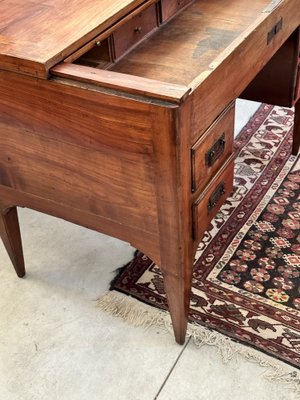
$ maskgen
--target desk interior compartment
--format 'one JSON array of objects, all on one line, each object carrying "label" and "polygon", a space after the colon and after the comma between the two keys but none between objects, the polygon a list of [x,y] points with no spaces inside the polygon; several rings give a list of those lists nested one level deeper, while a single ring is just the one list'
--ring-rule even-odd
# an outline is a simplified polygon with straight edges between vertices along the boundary
[{"label": "desk interior compartment", "polygon": [[92,67],[100,69],[107,69],[113,65],[120,59],[158,28],[159,24],[159,17],[157,0],[150,0],[139,7],[103,32],[91,42],[84,46],[64,61],[80,65]]},{"label": "desk interior compartment", "polygon": [[74,61],[74,64],[78,64],[101,69],[105,69],[109,67],[113,61],[113,50],[112,37],[110,36],[102,40],[98,40],[94,43],[87,47],[87,51]]},{"label": "desk interior compartment", "polygon": [[[171,7],[173,0],[148,0],[117,20],[99,30],[92,41],[92,47],[99,41],[107,41],[100,59],[93,61],[94,50],[87,54],[91,49],[88,42],[65,59],[63,65],[53,66],[50,72],[56,76],[78,80],[106,87],[121,89],[126,92],[131,92],[133,86],[138,88],[136,92],[160,98],[159,93],[161,87],[165,90],[168,85],[176,85],[172,89],[186,92],[191,89],[194,93],[194,104],[197,110],[191,122],[192,128],[191,144],[195,143],[212,122],[216,115],[220,113],[234,98],[239,96],[264,63],[270,60],[274,51],[295,29],[296,18],[292,19],[290,24],[286,23],[288,11],[287,6],[274,10],[273,20],[269,22],[268,13],[264,11],[270,4],[270,0],[255,0],[251,6],[244,0],[232,0],[224,7],[219,0],[197,0],[176,5],[182,9],[164,23],[159,19],[161,7]],[[282,22],[282,27],[268,46],[267,42],[268,35],[274,23]],[[211,73],[214,73],[214,90],[204,92],[204,85],[200,84],[204,78],[209,82]],[[238,53],[240,47],[244,49],[237,66],[235,57],[228,57],[229,53]],[[198,110],[198,100],[206,95],[206,105]],[[223,82],[225,78],[232,91],[225,95]],[[99,70],[106,70],[103,74],[91,71],[91,66]],[[251,45],[253,41],[262,44],[254,49]],[[251,26],[257,26],[250,36],[248,33]],[[196,118],[201,122],[201,132],[198,128]],[[233,72],[239,70],[240,80]],[[295,85],[289,96],[294,97]],[[77,64],[73,70],[67,64]],[[290,43],[292,49],[296,42],[293,39]],[[296,71],[288,65],[289,71]],[[255,62],[252,64],[255,51]],[[266,18],[261,22],[262,15]],[[286,76],[281,70],[281,76]]]}]

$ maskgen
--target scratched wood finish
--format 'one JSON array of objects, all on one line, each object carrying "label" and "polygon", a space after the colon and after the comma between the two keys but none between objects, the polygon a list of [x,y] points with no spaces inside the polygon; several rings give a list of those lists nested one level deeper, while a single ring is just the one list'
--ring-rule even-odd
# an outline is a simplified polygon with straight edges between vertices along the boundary
[{"label": "scratched wood finish", "polygon": [[143,2],[143,0],[70,0],[66,1],[62,0],[32,0],[28,1],[18,0],[0,0],[0,68],[23,72],[43,77],[47,77],[50,68],[83,45]]}]

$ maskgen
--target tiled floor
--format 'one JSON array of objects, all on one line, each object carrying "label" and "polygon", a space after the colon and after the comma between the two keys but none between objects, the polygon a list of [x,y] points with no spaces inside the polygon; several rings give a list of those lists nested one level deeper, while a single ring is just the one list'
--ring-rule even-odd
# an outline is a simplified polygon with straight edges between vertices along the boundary
[{"label": "tiled floor", "polygon": [[[97,309],[94,300],[106,290],[114,274],[113,269],[129,261],[134,251],[128,244],[57,219],[28,210],[19,210],[28,273],[26,278],[21,280],[16,277],[1,243],[0,254],[0,400],[174,400],[255,400],[266,400],[271,397],[282,400],[295,400],[295,395],[281,384],[268,382],[261,377],[263,369],[244,360],[224,364],[216,348],[205,346],[199,349],[189,342],[183,347],[175,344],[173,338],[159,329],[153,328],[146,329],[132,327],[124,322]],[[249,103],[238,103],[238,126],[243,125],[256,106]]]}]

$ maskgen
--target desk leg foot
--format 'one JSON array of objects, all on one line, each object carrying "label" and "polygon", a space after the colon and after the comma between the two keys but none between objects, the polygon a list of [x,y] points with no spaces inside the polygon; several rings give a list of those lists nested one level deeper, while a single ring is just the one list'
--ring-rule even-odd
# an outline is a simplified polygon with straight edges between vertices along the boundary
[{"label": "desk leg foot", "polygon": [[186,276],[182,277],[182,275],[176,275],[176,271],[173,272],[171,267],[169,270],[173,273],[166,272],[164,275],[164,282],[165,290],[167,295],[167,299],[172,321],[175,338],[177,343],[183,345],[185,342],[187,328],[188,316],[190,302],[191,290],[191,278],[192,264],[189,273],[185,274]]},{"label": "desk leg foot", "polygon": [[17,210],[16,206],[8,209],[1,211],[0,218],[0,235],[2,240],[11,260],[16,272],[19,278],[25,276],[25,269],[21,238],[18,219]]},{"label": "desk leg foot", "polygon": [[297,155],[299,150],[300,144],[300,98],[295,105],[295,114],[294,125],[293,142],[292,153],[293,155]]}]

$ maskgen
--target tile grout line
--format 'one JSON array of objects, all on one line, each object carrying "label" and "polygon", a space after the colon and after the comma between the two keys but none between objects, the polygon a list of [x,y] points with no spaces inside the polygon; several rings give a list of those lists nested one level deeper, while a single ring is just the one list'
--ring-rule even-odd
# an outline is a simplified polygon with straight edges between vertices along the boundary
[{"label": "tile grout line", "polygon": [[157,399],[168,380],[176,366],[186,348],[189,343],[190,343],[191,337],[189,337],[187,341],[183,347],[177,358],[174,363],[166,377],[158,391],[155,397],[154,396],[154,400],[158,400]]}]

